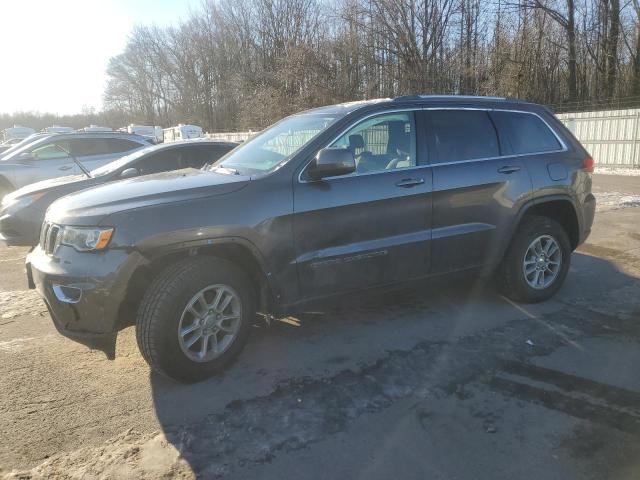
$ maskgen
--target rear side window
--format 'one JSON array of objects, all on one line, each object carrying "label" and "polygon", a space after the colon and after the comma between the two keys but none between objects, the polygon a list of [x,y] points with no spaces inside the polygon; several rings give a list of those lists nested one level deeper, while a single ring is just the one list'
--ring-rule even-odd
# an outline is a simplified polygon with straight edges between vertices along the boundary
[{"label": "rear side window", "polygon": [[176,170],[181,168],[181,160],[183,153],[180,148],[173,148],[168,150],[159,152],[146,157],[136,164],[135,167],[140,171],[141,175],[145,175],[169,171]]},{"label": "rear side window", "polygon": [[477,159],[496,157],[500,155],[496,131],[487,113],[483,111],[467,110],[433,110],[428,112],[428,129],[437,153],[436,158],[432,158],[432,163],[454,162]]},{"label": "rear side window", "polygon": [[130,150],[142,147],[144,145],[125,139],[114,138],[112,139],[107,139],[108,147],[110,153],[117,153],[126,152]]},{"label": "rear side window", "polygon": [[562,148],[556,137],[544,121],[537,116],[532,114],[515,112],[493,111],[492,115],[496,125],[507,146],[510,147],[513,154],[517,154],[540,153],[559,150]]}]

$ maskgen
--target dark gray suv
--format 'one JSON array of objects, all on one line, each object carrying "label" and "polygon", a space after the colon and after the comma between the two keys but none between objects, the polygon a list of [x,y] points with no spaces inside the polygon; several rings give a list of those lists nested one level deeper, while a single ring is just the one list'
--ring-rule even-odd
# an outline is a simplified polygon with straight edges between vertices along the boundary
[{"label": "dark gray suv", "polygon": [[30,285],[42,294],[61,333],[113,355],[117,331],[135,323],[140,351],[155,370],[181,381],[198,381],[221,369],[242,349],[257,311],[279,315],[292,311],[311,299],[453,272],[495,272],[506,294],[518,302],[537,302],[550,297],[561,287],[569,268],[571,253],[589,234],[596,204],[590,188],[593,162],[585,150],[545,107],[501,98],[412,96],[344,104],[310,110],[284,119],[226,155],[206,171],[173,172],[132,179],[79,192],[55,201],[47,212],[38,247],[26,258]]}]

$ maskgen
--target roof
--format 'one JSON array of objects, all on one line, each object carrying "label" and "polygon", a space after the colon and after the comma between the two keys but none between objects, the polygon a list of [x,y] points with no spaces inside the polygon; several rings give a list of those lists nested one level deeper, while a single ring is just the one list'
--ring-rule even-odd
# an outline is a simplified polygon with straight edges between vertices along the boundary
[{"label": "roof", "polygon": [[397,103],[418,103],[422,104],[435,103],[453,103],[458,104],[463,103],[467,105],[508,104],[521,106],[526,105],[535,105],[523,100],[494,96],[449,95],[427,95],[417,94],[415,95],[405,95],[393,98],[382,98],[343,103],[321,107],[300,112],[302,114],[334,114],[344,115],[356,110],[367,107],[373,107],[377,105],[393,105]]},{"label": "roof", "polygon": [[224,145],[238,145],[238,142],[229,141],[223,140],[211,139],[204,137],[199,138],[189,139],[168,142],[166,143],[160,143],[154,146],[157,150],[170,148],[179,146],[197,144]]}]

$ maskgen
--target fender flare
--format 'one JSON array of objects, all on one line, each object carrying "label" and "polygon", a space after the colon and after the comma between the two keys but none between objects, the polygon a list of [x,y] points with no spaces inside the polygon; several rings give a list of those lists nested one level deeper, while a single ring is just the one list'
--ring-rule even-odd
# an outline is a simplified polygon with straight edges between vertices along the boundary
[{"label": "fender flare", "polygon": [[273,275],[261,251],[256,247],[254,243],[244,237],[234,236],[222,236],[220,237],[203,238],[195,240],[180,242],[163,246],[155,249],[149,252],[140,251],[140,253],[150,261],[173,253],[195,251],[203,247],[209,248],[218,245],[238,245],[247,249],[256,261],[273,295],[273,298],[276,303],[281,296],[280,288]]},{"label": "fender flare", "polygon": [[511,238],[517,229],[522,219],[529,209],[535,206],[555,201],[566,201],[570,203],[572,207],[578,223],[578,228],[579,232],[582,231],[583,220],[576,205],[575,201],[569,194],[553,194],[549,195],[545,195],[531,199],[524,203],[521,207],[511,228],[510,237]]}]

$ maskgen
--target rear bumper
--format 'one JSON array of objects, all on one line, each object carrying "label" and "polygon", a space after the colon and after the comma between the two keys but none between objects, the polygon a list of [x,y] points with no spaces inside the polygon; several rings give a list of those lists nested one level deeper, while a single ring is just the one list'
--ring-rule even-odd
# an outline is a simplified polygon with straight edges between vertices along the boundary
[{"label": "rear bumper", "polygon": [[30,288],[35,288],[44,300],[57,330],[63,335],[84,345],[104,351],[109,357],[113,356],[117,332],[123,323],[119,317],[120,308],[125,298],[128,281],[134,270],[145,260],[138,254],[117,250],[98,253],[80,253],[69,247],[61,246],[55,256],[48,255],[38,246],[27,257],[26,263],[27,279]]},{"label": "rear bumper", "polygon": [[593,194],[589,193],[582,204],[582,224],[580,230],[578,245],[584,243],[588,237],[591,231],[595,215],[596,203],[596,199]]}]

